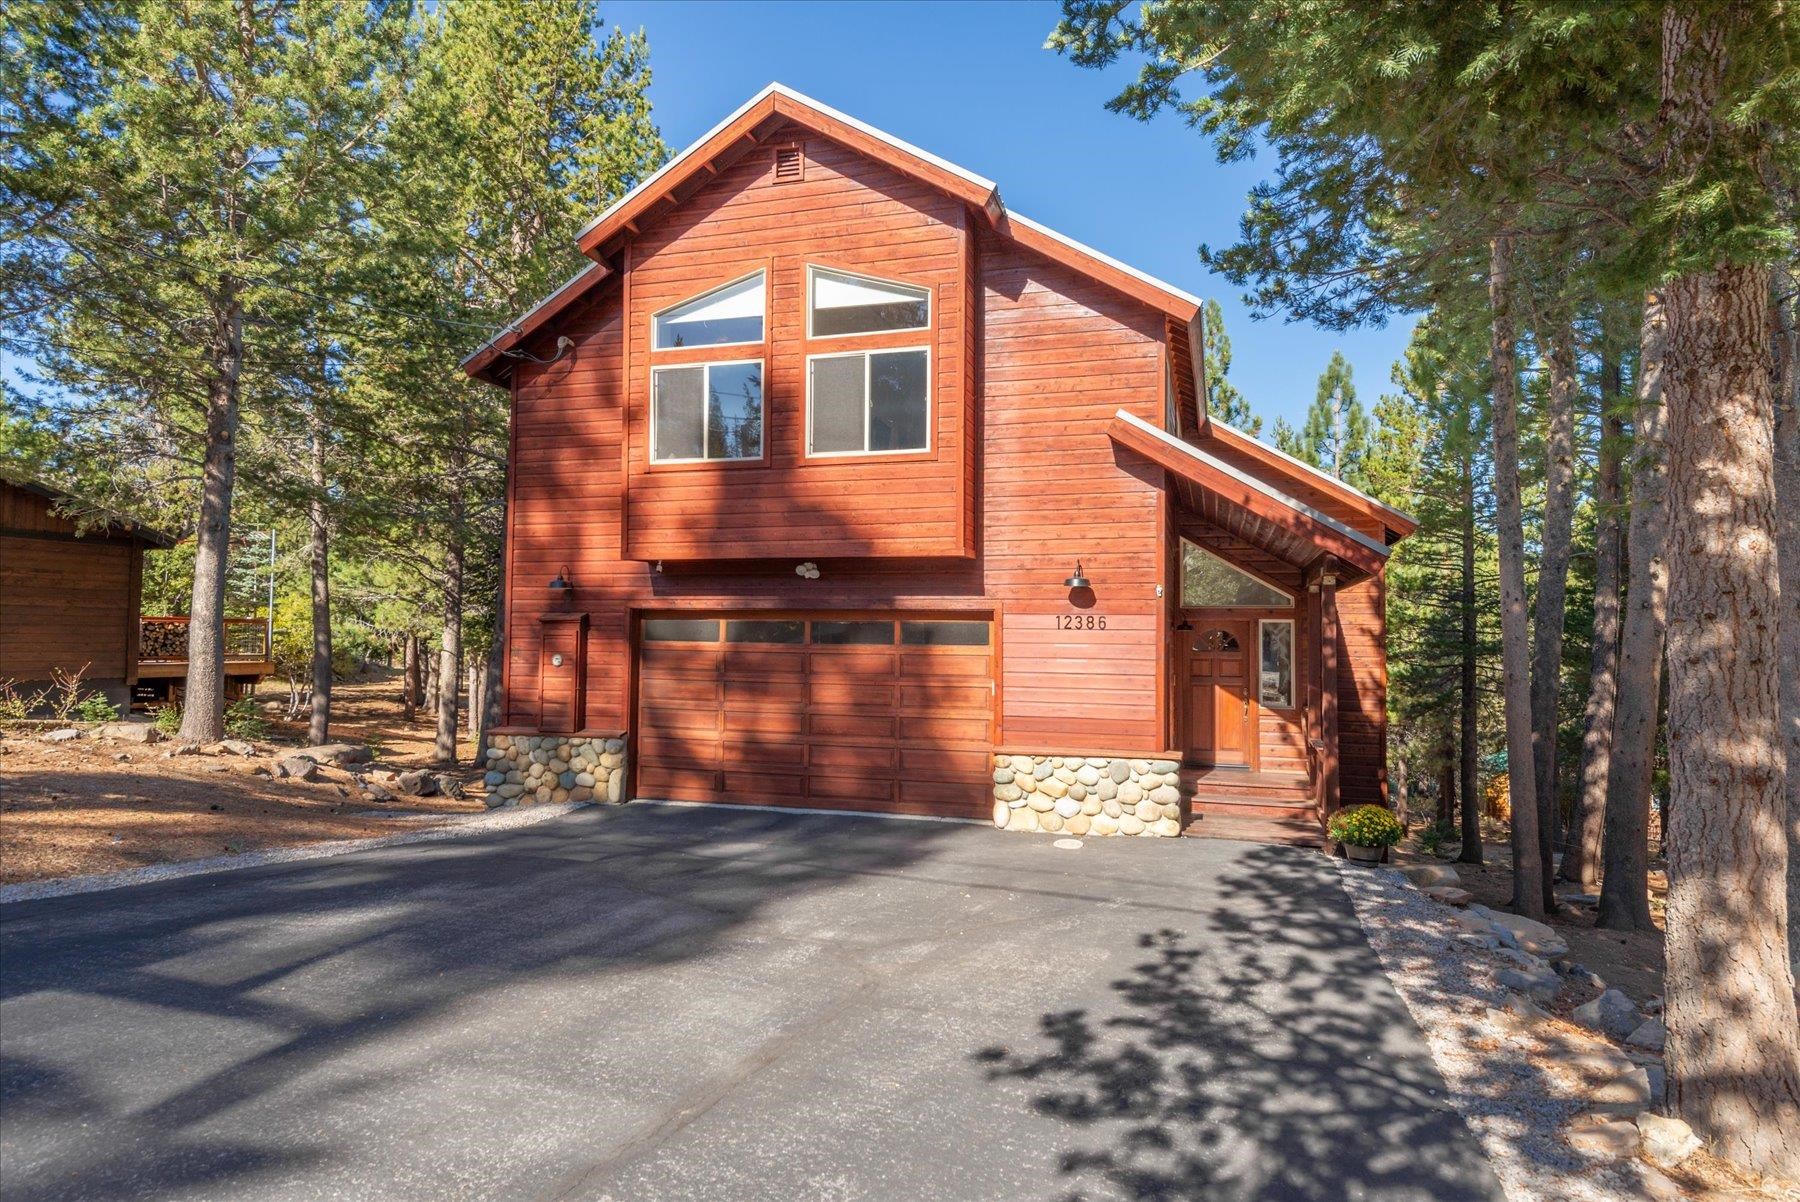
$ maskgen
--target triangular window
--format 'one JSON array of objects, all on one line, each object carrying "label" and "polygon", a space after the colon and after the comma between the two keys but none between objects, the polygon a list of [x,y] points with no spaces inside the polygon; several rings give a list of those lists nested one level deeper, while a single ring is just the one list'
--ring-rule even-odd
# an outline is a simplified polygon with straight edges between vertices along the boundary
[{"label": "triangular window", "polygon": [[1288,608],[1294,603],[1292,597],[1183,538],[1181,600],[1183,607]]},{"label": "triangular window", "polygon": [[756,343],[763,340],[764,318],[764,275],[760,271],[658,313],[654,319],[654,348],[659,350],[686,347]]}]

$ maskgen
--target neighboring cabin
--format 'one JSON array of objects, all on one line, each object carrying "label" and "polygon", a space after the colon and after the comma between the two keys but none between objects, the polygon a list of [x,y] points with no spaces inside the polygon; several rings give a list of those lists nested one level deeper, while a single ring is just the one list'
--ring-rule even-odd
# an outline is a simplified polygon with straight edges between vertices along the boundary
[{"label": "neighboring cabin", "polygon": [[0,477],[0,681],[14,681],[21,692],[33,692],[50,684],[56,672],[85,672],[84,681],[123,710],[138,679],[140,651],[140,588],[144,549],[173,547],[176,540],[121,517],[83,509],[91,516],[85,527],[63,512],[76,501],[66,493],[17,477]]},{"label": "neighboring cabin", "polygon": [[499,741],[503,793],[531,800],[606,795],[991,818],[1014,829],[1173,834],[1203,816],[1209,828],[1311,832],[1340,803],[1386,801],[1384,562],[1412,519],[1206,416],[1195,298],[1009,212],[992,183],[774,84],[589,225],[579,245],[596,262],[468,359],[465,369],[513,395],[507,545],[505,723]]},{"label": "neighboring cabin", "polygon": [[[141,616],[141,586],[144,550],[173,548],[179,540],[121,515],[107,512],[65,492],[16,475],[0,476],[0,681],[11,681],[18,692],[30,695],[52,684],[56,673],[82,673],[85,686],[102,693],[123,712],[133,703],[180,702],[188,658],[188,619],[183,616]],[[270,633],[265,619],[225,619],[227,697],[240,697],[274,670],[269,657]]]}]

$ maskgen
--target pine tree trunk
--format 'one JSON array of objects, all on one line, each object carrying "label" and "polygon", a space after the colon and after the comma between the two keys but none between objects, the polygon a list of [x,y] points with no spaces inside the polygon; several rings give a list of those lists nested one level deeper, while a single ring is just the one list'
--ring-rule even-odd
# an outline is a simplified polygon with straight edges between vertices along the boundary
[{"label": "pine tree trunk", "polygon": [[1788,842],[1788,938],[1791,969],[1800,978],[1800,672],[1790,669],[1800,663],[1800,272],[1778,269],[1775,274],[1776,304],[1772,306],[1775,392],[1775,486],[1777,502],[1777,544],[1781,592],[1781,662],[1791,667],[1781,675],[1782,727],[1785,735]]},{"label": "pine tree trunk", "polygon": [[329,538],[327,522],[327,500],[326,430],[323,414],[315,400],[311,416],[311,478],[312,492],[309,503],[312,648],[309,741],[315,746],[329,742],[330,708],[333,654],[329,578]]},{"label": "pine tree trunk", "polygon": [[1663,363],[1667,333],[1662,295],[1653,292],[1646,296],[1640,334],[1640,351],[1633,421],[1633,454],[1627,539],[1627,577],[1617,679],[1617,708],[1604,810],[1603,869],[1597,926],[1618,930],[1654,930],[1648,903],[1648,848],[1649,804],[1656,754],[1667,599],[1666,547],[1668,528],[1666,417],[1663,396]]},{"label": "pine tree trunk", "polygon": [[1461,574],[1459,602],[1461,625],[1459,708],[1460,712],[1459,753],[1461,811],[1461,845],[1458,862],[1473,864],[1484,863],[1478,784],[1479,750],[1479,711],[1477,650],[1476,533],[1474,455],[1471,437],[1465,432],[1460,459],[1462,482]]},{"label": "pine tree trunk", "polygon": [[[1678,278],[1668,286],[1669,554],[1668,666],[1671,809],[1667,838],[1670,878],[1666,945],[1667,1061],[1672,1109],[1729,1158],[1756,1170],[1800,1179],[1800,1038],[1787,940],[1787,803],[1780,722],[1779,579],[1776,562],[1772,390],[1766,349],[1768,272],[1760,267],[1727,266]],[[1705,55],[1711,30],[1694,30]]]},{"label": "pine tree trunk", "polygon": [[421,694],[419,640],[415,632],[407,631],[403,640],[403,671],[402,694],[404,720],[410,723],[415,720],[417,705]]},{"label": "pine tree trunk", "polygon": [[1454,822],[1457,797],[1457,751],[1454,739],[1447,741],[1444,758],[1439,775],[1435,814],[1435,823],[1441,827],[1447,828]]},{"label": "pine tree trunk", "polygon": [[[490,732],[501,724],[503,707],[503,672],[505,652],[506,604],[506,542],[507,514],[503,495],[500,518],[501,538],[499,553],[500,570],[493,600],[494,631],[484,669],[479,729],[476,739],[475,762],[477,767],[485,767]],[[578,715],[577,726],[583,721]]]},{"label": "pine tree trunk", "polygon": [[193,589],[189,613],[188,656],[179,739],[185,742],[211,743],[224,737],[225,674],[224,617],[230,552],[231,514],[235,482],[235,459],[243,349],[243,319],[241,303],[233,289],[214,310],[212,368],[208,388],[200,509],[197,523]]},{"label": "pine tree trunk", "polygon": [[1595,488],[1596,526],[1595,577],[1589,687],[1575,813],[1565,840],[1560,877],[1591,893],[1597,888],[1605,812],[1605,799],[1615,715],[1620,617],[1619,583],[1621,564],[1619,506],[1621,494],[1620,456],[1623,444],[1623,423],[1616,410],[1622,388],[1618,360],[1613,356],[1603,366],[1602,431]]},{"label": "pine tree trunk", "polygon": [[1535,781],[1530,675],[1530,642],[1524,568],[1523,518],[1519,476],[1518,393],[1511,271],[1512,235],[1501,234],[1492,239],[1489,285],[1491,308],[1491,360],[1493,404],[1494,471],[1500,569],[1503,686],[1508,759],[1513,866],[1514,908],[1527,916],[1541,918],[1546,913]]},{"label": "pine tree trunk", "polygon": [[453,765],[457,762],[458,698],[462,650],[462,621],[466,515],[463,488],[464,457],[460,446],[452,448],[447,465],[449,479],[446,548],[443,589],[443,630],[439,654],[437,720],[434,753],[438,762]]},{"label": "pine tree trunk", "polygon": [[1535,783],[1539,817],[1538,830],[1544,908],[1553,911],[1556,907],[1553,889],[1553,851],[1560,822],[1557,761],[1558,715],[1569,559],[1571,551],[1575,472],[1574,426],[1580,385],[1571,314],[1558,321],[1548,340],[1550,376],[1545,441],[1545,504],[1538,581],[1533,614],[1534,642],[1531,674]]}]

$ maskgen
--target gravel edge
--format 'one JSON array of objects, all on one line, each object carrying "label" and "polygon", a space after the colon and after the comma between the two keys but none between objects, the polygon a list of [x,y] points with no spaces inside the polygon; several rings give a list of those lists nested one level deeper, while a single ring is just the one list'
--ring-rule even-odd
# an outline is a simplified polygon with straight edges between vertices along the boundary
[{"label": "gravel edge", "polygon": [[446,840],[531,826],[594,805],[588,802],[498,808],[485,813],[458,816],[425,830],[413,830],[358,839],[328,841],[260,851],[152,865],[118,872],[22,882],[0,887],[0,905],[97,892],[188,877],[332,857],[377,848]]},{"label": "gravel edge", "polygon": [[1494,979],[1506,962],[1502,954],[1458,942],[1448,908],[1424,896],[1393,869],[1361,868],[1334,860],[1357,917],[1382,966],[1421,1031],[1448,1090],[1449,1099],[1483,1147],[1511,1202],[1609,1202],[1653,1196],[1638,1161],[1605,1162],[1574,1150],[1562,1139],[1571,1119],[1587,1108],[1577,1089],[1566,1086],[1532,1059],[1532,1043],[1519,1027],[1493,1012],[1505,1008],[1509,992]]}]

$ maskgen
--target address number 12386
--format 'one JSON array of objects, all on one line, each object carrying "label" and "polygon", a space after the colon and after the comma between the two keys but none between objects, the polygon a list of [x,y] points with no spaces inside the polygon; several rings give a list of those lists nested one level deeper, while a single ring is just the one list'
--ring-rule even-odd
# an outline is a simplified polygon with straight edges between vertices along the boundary
[{"label": "address number 12386", "polygon": [[1084,614],[1057,615],[1057,630],[1103,630],[1107,628],[1107,620],[1104,615]]}]

